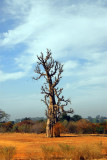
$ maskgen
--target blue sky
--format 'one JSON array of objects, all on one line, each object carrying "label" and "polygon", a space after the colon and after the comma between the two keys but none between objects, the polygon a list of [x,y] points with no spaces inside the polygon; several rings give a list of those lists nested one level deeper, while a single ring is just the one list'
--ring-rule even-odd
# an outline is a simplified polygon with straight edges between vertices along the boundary
[{"label": "blue sky", "polygon": [[41,101],[42,95],[40,94],[41,90],[40,90],[43,80],[37,81],[32,80],[34,67],[37,60],[36,56],[40,54],[41,50],[46,55],[46,48],[51,49],[54,58],[64,64],[64,68],[63,77],[60,82],[59,86],[64,88],[63,95],[67,98],[71,97],[72,105],[65,108],[73,107],[75,113],[87,117],[88,115],[95,116],[99,114],[103,116],[107,116],[107,97],[106,99],[107,91],[107,43],[107,0],[79,0],[75,1],[71,0],[53,0],[55,1],[45,0],[1,0],[0,3],[0,108],[11,115],[11,119],[26,117],[44,116],[46,106]]}]

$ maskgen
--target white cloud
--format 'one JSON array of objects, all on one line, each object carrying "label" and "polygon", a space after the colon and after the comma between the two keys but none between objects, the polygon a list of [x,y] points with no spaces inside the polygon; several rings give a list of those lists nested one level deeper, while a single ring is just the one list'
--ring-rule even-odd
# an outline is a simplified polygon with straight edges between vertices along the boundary
[{"label": "white cloud", "polygon": [[[34,2],[33,0],[32,1],[28,3],[28,0],[26,4],[25,2],[27,1],[19,1],[17,5],[17,1],[8,1],[10,5],[10,10],[14,10],[16,11],[11,14],[14,15],[18,15],[19,7],[22,9],[25,4],[29,6],[27,12],[28,16],[23,17],[22,15],[21,23],[12,30],[11,30],[6,33],[4,33],[4,39],[2,40],[2,44],[7,45],[15,45],[15,44],[24,42],[28,43],[28,46],[32,48],[32,44],[36,43],[34,49],[36,50],[48,47],[55,48],[56,51],[61,51],[66,48],[70,46],[72,48],[79,48],[84,47],[82,48],[93,46],[91,45],[101,44],[106,38],[107,33],[106,28],[107,28],[107,24],[106,20],[107,14],[106,8],[104,8],[98,5],[92,4],[94,5],[86,4],[81,4],[66,6],[59,9],[59,8],[52,6],[52,3],[44,3],[41,1],[42,3],[38,3],[38,1]],[[23,12],[26,12],[24,9]]]},{"label": "white cloud", "polygon": [[25,54],[24,56],[24,54],[20,56],[16,58],[15,57],[15,61],[19,68],[23,70],[28,73],[32,68],[32,63],[35,63],[37,59],[37,57],[33,54]]},{"label": "white cloud", "polygon": [[78,65],[78,62],[71,60],[73,61],[69,60],[68,61],[64,63],[64,70],[70,69],[74,69],[74,68],[78,67],[79,63]]},{"label": "white cloud", "polygon": [[15,0],[3,0],[5,1],[3,10],[5,14],[6,14],[8,15],[4,18],[8,19],[7,18],[20,20],[26,16],[27,16],[27,15],[29,11],[31,2],[28,0],[17,0],[19,1]]},{"label": "white cloud", "polygon": [[[78,108],[81,113],[86,112],[88,113],[89,109],[93,109],[90,112],[92,113],[94,107],[97,105],[100,111],[106,108],[106,104],[107,70],[107,54],[106,50],[107,34],[107,9],[106,0],[98,0],[94,1],[88,0],[81,1],[65,0],[58,1],[42,0],[4,0],[4,9],[2,9],[2,18],[1,25],[5,23],[5,27],[7,24],[8,29],[4,28],[4,32],[0,34],[0,45],[1,53],[3,48],[8,51],[9,49],[9,55],[8,55],[10,59],[14,59],[16,66],[14,67],[22,71],[18,72],[4,72],[0,69],[0,82],[11,80],[15,80],[33,74],[32,66],[36,60],[36,55],[40,53],[41,51],[45,53],[47,48],[51,49],[53,53],[53,57],[58,60],[64,62],[64,72],[65,82],[62,78],[62,86],[64,86],[65,92],[67,97],[72,97],[72,102],[75,112]],[[5,103],[6,95],[4,95],[5,99],[1,102],[6,104],[7,108],[6,109],[13,112],[13,116],[14,115],[19,112],[19,107],[20,105],[20,111],[23,107],[23,111],[28,110],[27,116],[33,111],[30,111],[29,106],[32,106],[32,110],[37,110],[37,114],[43,111],[43,110],[39,108],[41,104],[37,102],[40,97],[35,95],[27,96],[22,86],[21,91],[23,90],[24,96],[16,98],[9,97]],[[3,69],[4,65],[1,59],[0,64],[1,68]],[[36,93],[37,91],[37,87],[42,84],[42,79],[36,87]],[[37,109],[35,109],[35,96],[37,97],[36,100],[37,105]],[[26,88],[32,92],[32,88],[34,88],[34,86],[29,89],[29,84]],[[15,54],[15,46],[17,50],[18,45],[20,49]],[[2,58],[5,58],[5,52],[2,52]],[[7,109],[9,104],[12,108]],[[13,110],[13,106],[17,107]],[[10,66],[8,64],[8,71]],[[11,90],[11,96],[13,93]],[[10,23],[13,25],[8,25]],[[14,53],[12,49],[13,49],[14,47]],[[6,71],[7,64],[5,68]]]},{"label": "white cloud", "polygon": [[[7,8],[5,12],[11,16],[14,20],[18,18],[16,27],[7,31],[2,34],[3,38],[0,39],[0,44],[6,47],[11,46],[15,47],[16,44],[22,44],[24,43],[27,47],[22,53],[15,58],[16,64],[25,71],[25,70],[29,71],[34,63],[36,56],[41,51],[46,51],[47,47],[51,49],[55,58],[67,57],[68,55],[72,59],[73,56],[78,59],[82,59],[90,61],[84,64],[74,60],[68,60],[70,61],[66,62],[64,68],[66,72],[66,75],[79,75],[86,77],[87,74],[91,76],[95,74],[98,76],[102,74],[102,72],[105,73],[106,63],[103,64],[104,56],[105,54],[102,48],[106,47],[105,44],[107,40],[107,22],[106,20],[107,16],[107,12],[106,8],[103,3],[98,1],[91,3],[88,1],[80,3],[76,3],[63,5],[60,4],[57,8],[57,1],[54,3],[47,1],[44,4],[44,1],[33,1],[35,0],[27,1],[29,0],[20,1],[9,0],[4,2],[8,3]],[[102,59],[101,63],[100,63],[99,59]]]},{"label": "white cloud", "polygon": [[[68,81],[65,85],[64,88],[68,90],[72,89],[75,90],[84,90],[84,86],[86,90],[90,88],[90,90],[91,90],[97,87],[101,89],[102,88],[106,88],[107,86],[107,69],[107,52],[103,52],[103,54],[98,52],[91,55],[88,61],[84,60],[78,59],[78,63],[76,68],[75,65],[76,64],[72,61],[66,61],[65,66],[66,70],[65,68],[63,75],[65,76],[69,76],[67,77]],[[71,66],[73,65],[74,67]]]},{"label": "white cloud", "polygon": [[26,74],[27,73],[21,72],[9,73],[5,73],[1,71],[0,72],[0,82],[3,82],[9,80],[16,80],[21,78],[25,76]]}]

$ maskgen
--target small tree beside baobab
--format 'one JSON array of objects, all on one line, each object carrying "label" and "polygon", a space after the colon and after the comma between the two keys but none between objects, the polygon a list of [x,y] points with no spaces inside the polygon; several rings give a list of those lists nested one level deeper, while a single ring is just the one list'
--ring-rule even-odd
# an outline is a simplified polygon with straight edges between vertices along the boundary
[{"label": "small tree beside baobab", "polygon": [[9,115],[0,109],[0,122],[3,121],[5,121],[9,119]]},{"label": "small tree beside baobab", "polygon": [[42,87],[41,88],[42,92],[40,93],[44,94],[44,98],[42,101],[46,104],[47,108],[46,112],[47,120],[46,131],[46,135],[47,137],[51,137],[55,136],[54,133],[53,128],[54,126],[58,121],[62,113],[73,113],[73,111],[71,108],[69,111],[65,111],[63,107],[68,105],[68,103],[71,103],[70,99],[65,100],[64,96],[62,96],[62,92],[63,88],[58,88],[57,86],[60,81],[62,72],[63,72],[63,65],[57,61],[56,61],[53,59],[51,51],[47,49],[47,54],[45,57],[42,51],[40,56],[37,56],[38,60],[37,64],[35,68],[34,72],[38,74],[38,77],[33,77],[34,80],[39,80],[42,76],[46,81]]}]

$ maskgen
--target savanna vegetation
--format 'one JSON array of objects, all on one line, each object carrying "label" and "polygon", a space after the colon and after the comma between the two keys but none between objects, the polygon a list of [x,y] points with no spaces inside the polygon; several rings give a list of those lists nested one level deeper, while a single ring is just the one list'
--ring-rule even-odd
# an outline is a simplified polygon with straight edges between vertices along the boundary
[{"label": "savanna vegetation", "polygon": [[46,133],[46,119],[37,120],[35,121],[28,118],[23,119],[19,122],[8,121],[7,117],[4,121],[2,118],[0,125],[0,159],[3,160],[37,160],[41,159],[46,160],[57,159],[78,160],[89,160],[96,159],[105,160],[107,157],[107,121],[105,120],[101,123],[93,123],[86,119],[84,119],[79,115],[74,115],[71,117],[65,113],[63,113],[59,121],[54,126],[54,133],[56,138],[46,138],[45,131]]},{"label": "savanna vegetation", "polygon": [[[78,115],[73,115],[72,117],[68,114],[74,111],[71,109],[67,111],[63,108],[70,103],[69,99],[65,100],[64,96],[62,96],[62,92],[63,88],[56,87],[60,81],[61,77],[61,73],[63,72],[63,65],[56,61],[52,58],[52,54],[50,50],[47,50],[47,54],[45,58],[42,52],[41,56],[37,56],[38,60],[37,65],[35,71],[39,76],[33,79],[37,80],[43,77],[47,81],[43,84],[45,85],[41,87],[42,92],[45,96],[43,102],[47,105],[46,115],[46,119],[37,120],[33,120],[29,118],[25,118],[18,122],[13,121],[9,121],[9,115],[4,112],[5,111],[0,110],[0,160],[37,160],[41,159],[46,160],[55,160],[53,159],[61,160],[59,159],[66,160],[93,160],[98,159],[102,160],[107,159],[107,118],[105,117],[96,116],[95,118],[89,117],[85,119]],[[44,70],[41,70],[41,65]]]},{"label": "savanna vegetation", "polygon": [[36,77],[33,77],[34,80],[37,80],[43,77],[45,81],[44,85],[41,88],[41,93],[44,94],[44,99],[41,100],[45,103],[46,107],[47,105],[46,115],[47,119],[46,128],[46,135],[47,137],[51,137],[56,136],[54,133],[54,126],[59,120],[62,113],[73,113],[73,109],[72,111],[71,107],[68,111],[64,109],[69,103],[71,103],[70,99],[65,99],[63,95],[62,94],[63,88],[59,88],[58,85],[62,77],[61,75],[63,71],[63,64],[53,59],[51,50],[47,49],[46,56],[41,51],[41,55],[39,56],[37,56],[38,61],[35,67],[35,68],[34,72],[36,73]]},{"label": "savanna vegetation", "polygon": [[[54,126],[53,131],[56,137],[60,136],[60,133],[67,133],[84,134],[107,134],[107,121],[103,121],[102,123],[93,123],[86,119],[84,119],[79,115],[75,115],[71,117],[64,113],[61,117],[59,122],[57,122]],[[0,124],[0,132],[3,133],[8,132],[25,133],[35,133],[39,134],[42,133],[46,133],[46,120],[44,119],[34,121],[28,118],[27,120],[26,118],[22,120],[23,121],[17,123],[13,121],[2,121]],[[57,131],[57,135],[56,133]]]},{"label": "savanna vegetation", "polygon": [[107,137],[101,136],[90,135],[76,134],[61,134],[61,137],[54,138],[47,138],[45,134],[24,133],[0,133],[0,160],[66,160],[96,160],[106,160],[107,158]]}]

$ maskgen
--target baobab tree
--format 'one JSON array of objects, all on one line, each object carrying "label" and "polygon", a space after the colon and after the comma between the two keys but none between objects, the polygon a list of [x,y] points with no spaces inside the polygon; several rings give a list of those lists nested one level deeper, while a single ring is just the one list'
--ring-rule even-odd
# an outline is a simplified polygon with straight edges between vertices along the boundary
[{"label": "baobab tree", "polygon": [[56,61],[53,59],[51,51],[47,49],[47,54],[44,58],[44,53],[43,55],[42,51],[40,56],[37,56],[38,61],[36,66],[34,72],[38,74],[39,76],[35,78],[34,76],[33,79],[37,80],[43,77],[46,81],[42,87],[41,88],[42,94],[44,94],[44,98],[42,101],[46,104],[47,108],[46,112],[47,120],[46,133],[47,137],[53,137],[53,128],[56,123],[59,119],[62,113],[73,113],[73,111],[71,108],[69,111],[65,111],[63,107],[68,105],[68,103],[71,103],[70,99],[65,100],[64,96],[62,96],[62,92],[63,88],[58,88],[57,86],[61,79],[62,78],[61,75],[63,71],[63,65],[57,61]]}]

